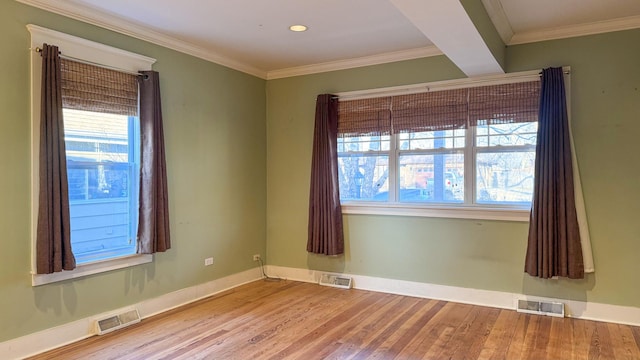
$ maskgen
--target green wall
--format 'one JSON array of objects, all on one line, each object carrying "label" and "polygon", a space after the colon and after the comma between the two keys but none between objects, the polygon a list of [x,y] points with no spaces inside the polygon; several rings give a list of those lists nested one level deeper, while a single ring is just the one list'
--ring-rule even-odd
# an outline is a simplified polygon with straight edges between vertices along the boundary
[{"label": "green wall", "polygon": [[[252,254],[266,254],[266,168],[265,81],[200,59],[10,1],[1,1],[0,6],[0,37],[3,50],[0,56],[0,200],[0,300],[0,342],[159,296],[177,290],[253,268]],[[30,180],[29,34],[25,26],[30,23],[109,45],[158,59],[153,68],[160,72],[167,160],[172,238],[173,249],[157,256],[153,263],[70,281],[35,287],[31,287],[30,264]],[[214,266],[204,267],[204,257],[214,256]]]},{"label": "green wall", "polygon": [[508,47],[506,53],[506,65],[509,72],[567,65],[572,67],[571,98],[573,129],[592,239],[596,272],[581,280],[538,280],[523,273],[528,223],[495,221],[388,216],[344,215],[346,254],[339,257],[325,257],[306,254],[308,196],[315,99],[317,94],[357,90],[464,77],[444,56],[396,63],[267,81],[267,252],[270,265],[341,272],[387,278],[578,300],[640,307],[640,287],[636,284],[640,270],[640,186],[640,168],[636,155],[640,153],[640,141],[636,140],[640,130],[640,29],[599,35]]}]

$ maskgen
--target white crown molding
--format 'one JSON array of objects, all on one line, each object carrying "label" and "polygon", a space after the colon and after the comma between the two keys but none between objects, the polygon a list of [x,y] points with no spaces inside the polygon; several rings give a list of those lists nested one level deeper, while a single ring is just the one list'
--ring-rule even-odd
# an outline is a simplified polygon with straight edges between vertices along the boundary
[{"label": "white crown molding", "polygon": [[142,319],[150,317],[199,300],[262,278],[261,269],[257,267],[245,271],[208,282],[172,292],[161,296],[117,309],[78,320],[0,343],[0,353],[3,359],[22,359],[87,338],[96,334],[95,323],[96,319],[112,316],[133,308],[137,308]]},{"label": "white crown molding", "polygon": [[229,58],[220,54],[202,48],[189,43],[143,27],[124,20],[115,16],[102,13],[88,7],[55,0],[15,0],[21,3],[87,23],[171,49],[246,73],[252,75],[265,79],[267,75],[265,71]]},{"label": "white crown molding", "polygon": [[85,6],[73,5],[69,3],[52,0],[15,0],[21,3],[100,27],[174,50],[234,69],[264,79],[272,79],[331,71],[412,59],[431,56],[443,55],[436,47],[419,48],[364,57],[290,68],[268,72],[229,58],[225,56],[132,23],[115,16],[105,14]]},{"label": "white crown molding", "polygon": [[[88,7],[55,0],[14,0],[21,3],[100,27],[177,51],[267,80],[339,70],[440,55],[444,54],[434,46],[337,61],[314,64],[270,71],[266,71],[235,60],[215,52],[146,28],[122,19],[116,16],[105,14]],[[634,16],[592,23],[519,33],[514,34],[499,0],[482,0],[487,11],[498,32],[507,45],[513,45],[594,34],[640,28],[640,16]]]},{"label": "white crown molding", "polygon": [[398,51],[356,58],[327,62],[270,71],[267,74],[267,80],[319,73],[354,68],[387,63],[420,58],[443,55],[443,53],[435,46],[425,47]]},{"label": "white crown molding", "polygon": [[505,13],[500,0],[481,0],[494,26],[505,44],[509,43],[514,35],[511,25]]},{"label": "white crown molding", "polygon": [[640,28],[640,15],[590,23],[539,30],[517,33],[515,33],[507,45],[514,45],[566,38],[597,34],[618,31]]}]

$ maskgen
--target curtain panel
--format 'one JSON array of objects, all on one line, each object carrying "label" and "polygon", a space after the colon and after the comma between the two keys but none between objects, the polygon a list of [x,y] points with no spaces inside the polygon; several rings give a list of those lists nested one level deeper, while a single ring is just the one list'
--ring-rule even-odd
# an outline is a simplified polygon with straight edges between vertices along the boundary
[{"label": "curtain panel", "polygon": [[149,254],[157,252],[163,252],[171,248],[169,216],[168,193],[164,139],[159,80],[159,72],[151,71],[142,71],[140,78],[140,122],[141,144],[141,157],[139,205],[139,222],[137,238],[137,253],[144,254]]},{"label": "curtain panel", "polygon": [[576,210],[571,148],[563,74],[562,68],[543,69],[542,78],[538,133],[536,153],[534,191],[525,264],[525,271],[533,277],[548,278],[559,276],[578,279],[584,278],[584,268],[580,234]]},{"label": "curtain panel", "polygon": [[324,94],[317,96],[312,156],[311,183],[310,188],[308,234],[307,251],[311,253],[327,255],[339,255],[344,253],[344,241],[342,215],[339,192],[338,177],[337,139],[338,133],[338,101],[336,97],[329,94]]},{"label": "curtain panel", "polygon": [[39,160],[39,198],[36,240],[36,273],[41,274],[48,274],[65,270],[73,270],[76,266],[75,258],[72,252],[70,236],[70,219],[64,129],[62,109],[62,81],[59,52],[58,47],[44,44],[41,51],[42,61],[42,73]]}]

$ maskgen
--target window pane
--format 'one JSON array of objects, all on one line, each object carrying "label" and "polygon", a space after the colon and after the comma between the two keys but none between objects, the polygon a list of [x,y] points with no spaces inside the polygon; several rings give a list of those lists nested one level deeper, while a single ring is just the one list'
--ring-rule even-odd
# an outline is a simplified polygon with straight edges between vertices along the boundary
[{"label": "window pane", "polygon": [[69,196],[70,201],[113,198],[128,198],[129,186],[129,175],[130,171],[129,164],[125,163],[101,163],[81,162],[73,160],[68,160],[67,165]]},{"label": "window pane", "polygon": [[491,125],[484,124],[476,126],[476,145],[480,147],[491,146],[507,146],[530,145],[535,145],[537,136],[537,122],[529,122],[527,123],[495,124]]},{"label": "window pane", "polygon": [[339,170],[338,173],[339,179],[340,199],[343,201],[355,200],[378,201],[388,201],[388,178],[389,174],[388,163],[388,155],[350,155],[348,156],[339,156],[338,163]]},{"label": "window pane", "polygon": [[399,150],[417,150],[442,149],[464,148],[465,144],[465,129],[457,129],[455,130],[431,131],[425,132],[403,133],[399,134]]},{"label": "window pane", "polygon": [[370,136],[354,137],[338,138],[338,152],[357,152],[380,151],[389,151],[390,136],[386,135],[387,136]]},{"label": "window pane", "polygon": [[400,175],[399,189],[399,202],[444,202],[461,203],[464,199],[464,154],[454,154],[402,155],[399,158]]},{"label": "window pane", "polygon": [[135,253],[135,237],[137,220],[137,189],[136,180],[138,151],[134,145],[137,132],[135,118],[122,115],[105,114],[76,110],[64,109],[65,138],[71,221],[71,241],[74,254],[78,263],[82,263]]},{"label": "window pane", "polygon": [[535,151],[528,151],[524,152],[481,152],[477,154],[476,200],[478,203],[495,204],[530,204],[532,198],[534,181]]}]

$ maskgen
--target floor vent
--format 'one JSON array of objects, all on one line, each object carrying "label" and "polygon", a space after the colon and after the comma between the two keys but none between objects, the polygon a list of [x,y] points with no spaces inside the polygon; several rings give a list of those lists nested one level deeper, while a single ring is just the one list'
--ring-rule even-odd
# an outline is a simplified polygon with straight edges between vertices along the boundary
[{"label": "floor vent", "polygon": [[97,331],[98,335],[102,335],[122,328],[136,323],[140,322],[140,317],[137,309],[133,309],[120,314],[97,320],[96,323]]},{"label": "floor vent", "polygon": [[563,303],[543,301],[535,301],[519,299],[517,306],[517,311],[519,312],[542,315],[561,317],[565,317],[564,305]]},{"label": "floor vent", "polygon": [[352,286],[352,278],[347,276],[330,274],[324,273],[320,278],[319,284],[324,286],[328,286],[346,289],[350,289]]}]

